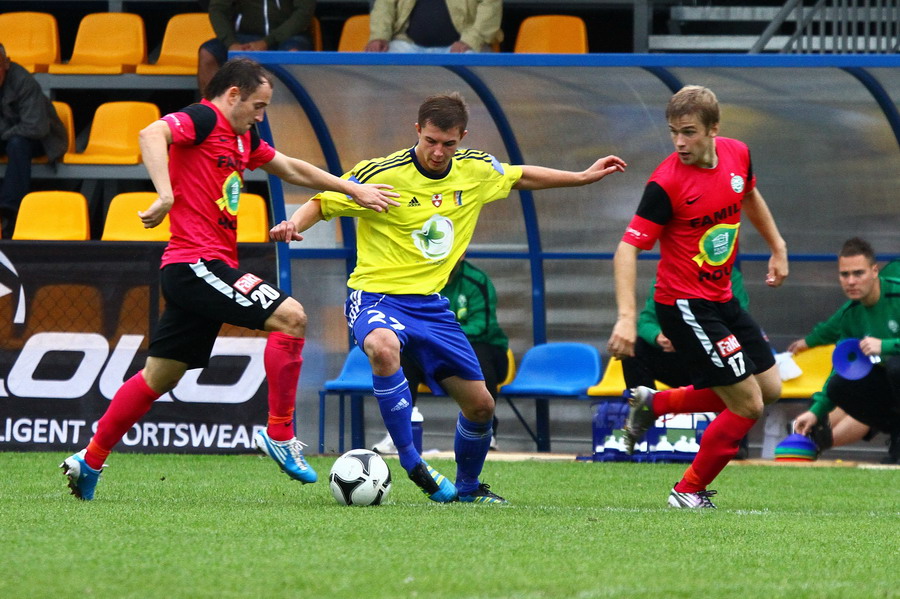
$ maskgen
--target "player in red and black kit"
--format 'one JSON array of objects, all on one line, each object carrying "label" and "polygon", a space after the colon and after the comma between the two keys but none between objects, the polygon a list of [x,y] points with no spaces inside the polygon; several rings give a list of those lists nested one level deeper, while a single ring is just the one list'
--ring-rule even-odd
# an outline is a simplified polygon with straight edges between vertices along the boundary
[{"label": "player in red and black kit", "polygon": [[765,201],[756,186],[749,150],[744,143],[719,136],[719,105],[713,92],[700,86],[687,86],[675,94],[667,105],[666,116],[675,150],[655,171],[646,186],[640,204],[617,249],[614,260],[618,317],[608,344],[610,354],[620,357],[633,356],[636,333],[635,283],[637,255],[660,242],[660,254],[654,298],[661,329],[690,366],[693,385],[659,392],[642,386],[625,392],[631,406],[625,428],[629,453],[658,416],[669,413],[720,412],[703,435],[697,456],[670,494],[668,504],[680,508],[714,508],[707,487],[737,453],[740,441],[762,414],[764,405],[780,397],[781,382],[771,349],[758,326],[732,295],[731,274],[736,253],[741,216],[744,212],[771,249],[766,284],[777,288],[788,274],[787,249]]},{"label": "player in red and black kit", "polygon": [[306,162],[280,153],[258,137],[254,125],[261,121],[272,96],[274,78],[257,63],[248,59],[227,61],[208,84],[203,101],[166,116],[140,131],[140,143],[144,163],[159,196],[140,217],[146,229],[159,225],[166,214],[170,214],[171,239],[163,255],[159,279],[167,306],[151,338],[146,366],[118,389],[87,448],[67,458],[61,466],[77,499],[92,500],[106,457],[129,429],[147,413],[155,400],[175,387],[187,369],[206,367],[219,330],[223,322],[270,332],[264,352],[264,366],[268,382],[268,427],[254,436],[255,446],[274,459],[288,476],[305,484],[317,481],[317,474],[306,462],[294,431],[294,412],[307,317],[300,303],[260,277],[238,269],[236,237],[238,208],[245,169],[260,168],[294,185],[344,192],[361,206],[378,211],[397,204],[388,185],[362,185],[336,177]]}]

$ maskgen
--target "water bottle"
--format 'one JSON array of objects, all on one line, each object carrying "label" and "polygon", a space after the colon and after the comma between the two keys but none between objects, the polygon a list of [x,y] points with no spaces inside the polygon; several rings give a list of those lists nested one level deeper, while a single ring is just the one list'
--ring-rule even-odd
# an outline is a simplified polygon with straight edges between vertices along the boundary
[{"label": "water bottle", "polygon": [[417,452],[421,455],[423,451],[423,424],[424,418],[422,414],[415,405],[414,407],[413,405],[411,417],[412,437],[414,446]]}]

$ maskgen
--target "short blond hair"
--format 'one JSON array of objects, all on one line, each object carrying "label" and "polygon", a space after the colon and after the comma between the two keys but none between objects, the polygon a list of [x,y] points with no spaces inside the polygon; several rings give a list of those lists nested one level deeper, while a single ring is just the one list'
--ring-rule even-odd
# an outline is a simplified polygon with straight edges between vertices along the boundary
[{"label": "short blond hair", "polygon": [[674,119],[688,115],[697,115],[707,130],[719,123],[720,115],[717,97],[710,89],[697,85],[688,85],[681,89],[672,96],[668,103],[665,115],[668,123]]}]

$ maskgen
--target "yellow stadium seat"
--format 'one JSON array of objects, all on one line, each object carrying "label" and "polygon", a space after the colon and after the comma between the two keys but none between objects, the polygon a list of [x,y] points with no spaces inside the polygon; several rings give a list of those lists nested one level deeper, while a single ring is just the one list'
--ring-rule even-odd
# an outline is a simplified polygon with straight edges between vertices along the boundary
[{"label": "yellow stadium seat", "polygon": [[75,152],[75,137],[73,113],[71,107],[67,103],[59,101],[51,101],[56,111],[66,130],[68,141],[67,152]]},{"label": "yellow stadium seat", "polygon": [[239,204],[237,223],[237,242],[269,242],[268,212],[265,199],[258,194],[242,193]]},{"label": "yellow stadium seat", "polygon": [[19,210],[12,239],[25,240],[85,240],[90,239],[87,200],[81,193],[64,191],[40,191],[28,193],[22,200]]},{"label": "yellow stadium seat", "polygon": [[507,349],[508,366],[506,375],[502,381],[498,385],[498,389],[503,386],[510,383],[514,380],[516,372],[516,367],[514,355],[511,349]]},{"label": "yellow stadium seat", "polygon": [[602,379],[596,384],[588,388],[587,393],[590,396],[607,397],[620,397],[626,388],[622,367],[621,360],[615,357],[611,357],[608,363]]},{"label": "yellow stadium seat", "polygon": [[[598,383],[588,388],[587,395],[593,397],[611,397],[620,398],[627,387],[624,378],[622,363],[620,359],[615,357],[610,357],[602,378]],[[659,381],[655,381],[656,388],[660,390],[668,389],[669,387]]]},{"label": "yellow stadium seat", "polygon": [[142,17],[138,14],[109,12],[88,14],[81,20],[77,32],[72,55],[67,64],[49,65],[48,72],[52,74],[111,74],[134,73],[137,65],[146,63],[147,54],[145,29]]},{"label": "yellow stadium seat", "polygon": [[565,15],[537,15],[525,18],[519,28],[514,48],[514,53],[588,53],[588,42],[586,25],[581,17]]},{"label": "yellow stadium seat", "polygon": [[369,40],[370,33],[369,14],[362,14],[349,17],[344,23],[340,37],[338,47],[338,52],[363,52]]},{"label": "yellow stadium seat", "polygon": [[60,46],[57,20],[52,14],[40,12],[11,12],[0,14],[0,37],[9,58],[31,72],[47,72],[49,65],[60,63]]},{"label": "yellow stadium seat", "polygon": [[151,75],[196,75],[198,67],[198,48],[205,42],[215,37],[215,33],[210,23],[208,12],[176,14],[169,19],[164,34],[158,59],[154,64],[140,64],[136,66],[136,73]]},{"label": "yellow stadium seat", "polygon": [[100,240],[117,241],[168,241],[170,237],[170,222],[168,214],[164,217],[163,222],[153,228],[145,228],[137,213],[146,210],[158,197],[157,192],[128,192],[115,195],[110,202]]},{"label": "yellow stadium seat", "polygon": [[85,150],[80,153],[69,152],[65,154],[62,161],[67,164],[139,164],[141,159],[138,137],[140,130],[161,117],[159,109],[154,103],[142,102],[117,101],[102,104],[96,109]]},{"label": "yellow stadium seat", "polygon": [[323,51],[323,46],[321,24],[317,17],[313,16],[310,23],[309,31],[309,35],[312,42],[313,50],[316,51]]},{"label": "yellow stadium seat", "polygon": [[836,345],[831,344],[811,348],[792,356],[795,362],[802,372],[801,376],[782,383],[781,399],[808,399],[815,393],[822,390],[826,381],[832,370],[832,354]]}]

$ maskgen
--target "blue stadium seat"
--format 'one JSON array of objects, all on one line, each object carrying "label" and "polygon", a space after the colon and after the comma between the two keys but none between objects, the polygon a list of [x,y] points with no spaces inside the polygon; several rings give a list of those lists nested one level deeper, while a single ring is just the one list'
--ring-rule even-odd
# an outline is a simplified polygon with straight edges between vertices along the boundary
[{"label": "blue stadium seat", "polygon": [[351,399],[351,440],[352,448],[363,448],[365,444],[364,434],[363,397],[373,393],[372,369],[367,356],[359,347],[355,346],[349,352],[339,375],[336,379],[326,381],[319,393],[319,453],[325,453],[325,402],[327,394],[336,394],[339,399],[339,453],[344,454],[345,418],[345,397],[349,395]]},{"label": "blue stadium seat", "polygon": [[[500,395],[505,398],[516,415],[536,444],[538,452],[550,452],[549,399],[588,399],[587,390],[602,378],[602,361],[598,350],[590,344],[557,342],[537,345],[528,350],[523,357],[513,382],[500,387]],[[513,398],[535,398],[536,428],[534,432],[513,402]]]}]

